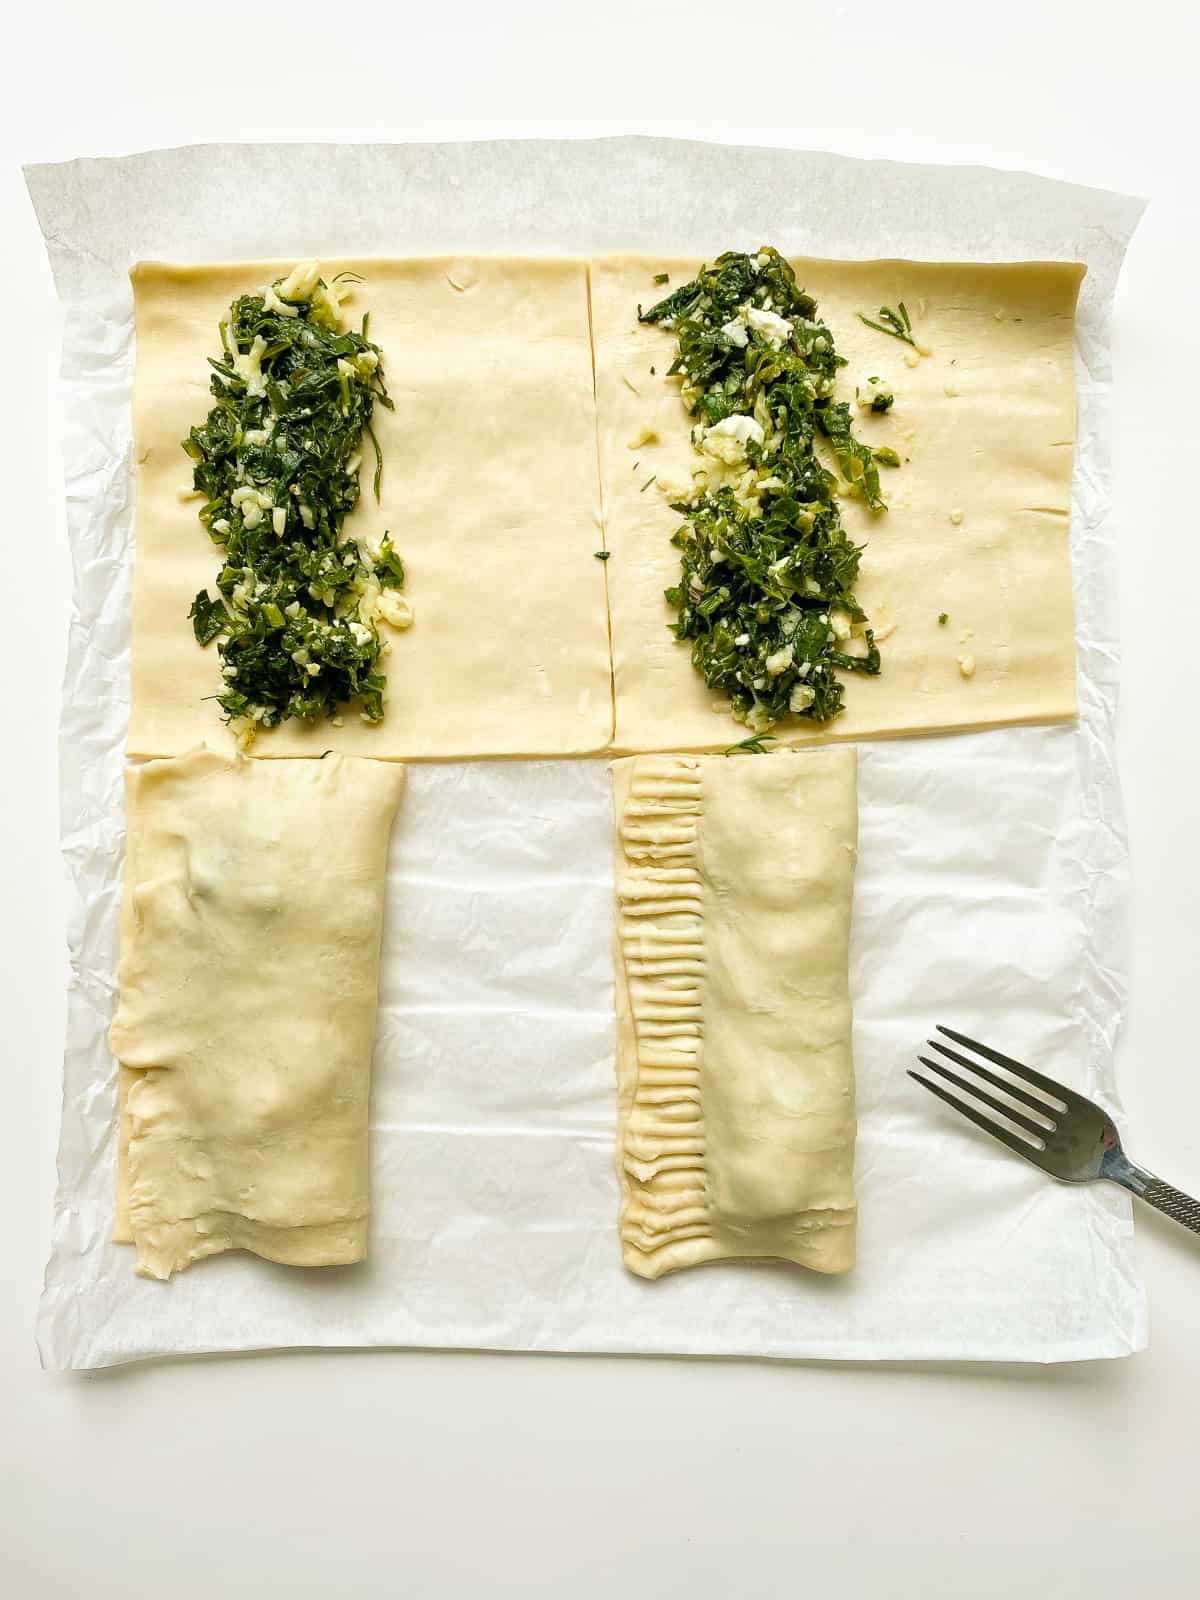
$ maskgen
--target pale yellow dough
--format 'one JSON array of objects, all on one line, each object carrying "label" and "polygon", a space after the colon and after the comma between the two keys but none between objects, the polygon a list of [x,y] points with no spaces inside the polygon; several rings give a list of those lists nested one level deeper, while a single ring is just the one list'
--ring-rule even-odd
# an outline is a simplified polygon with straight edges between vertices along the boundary
[{"label": "pale yellow dough", "polygon": [[776,1257],[827,1273],[847,1272],[854,1264],[856,1215],[853,1182],[855,1115],[847,961],[857,831],[856,753],[848,749],[742,757],[645,756],[613,763],[617,820],[618,930],[617,971],[620,1221],[624,1263],[634,1274],[652,1279],[675,1269],[730,1257]]},{"label": "pale yellow dough", "polygon": [[121,1067],[121,1143],[115,1239],[136,1244],[138,1271],[158,1279],[216,1252],[241,1247],[274,1261],[311,1266],[351,1263],[365,1256],[368,1212],[368,1103],[389,833],[405,778],[399,765],[335,756],[313,761],[248,761],[202,749],[126,771],[127,841],[117,1013],[109,1037]]},{"label": "pale yellow dough", "polygon": [[[394,412],[377,405],[374,423],[385,457],[381,505],[372,495],[373,451],[364,443],[363,497],[346,530],[376,541],[388,529],[406,567],[414,627],[388,636],[386,719],[370,728],[350,709],[340,729],[325,719],[309,729],[294,721],[258,739],[256,755],[320,755],[325,748],[391,759],[586,754],[609,744],[612,712],[601,531],[585,262],[476,259],[322,261],[326,278],[348,268],[364,276],[344,310],[355,326],[369,309],[371,335],[382,347]],[[196,591],[213,587],[222,556],[198,520],[199,500],[180,500],[192,467],[179,442],[210,410],[208,357],[220,354],[218,324],[235,295],[256,291],[294,264],[251,262],[191,267],[141,263],[133,272],[137,344],[134,402],[137,509],[129,755],[179,755],[199,742],[233,749],[212,697],[221,687],[217,647],[199,648],[187,614]]]},{"label": "pale yellow dough", "polygon": [[[848,399],[874,375],[891,382],[896,398],[893,410],[880,418],[855,410],[857,434],[871,445],[891,445],[905,461],[899,470],[880,469],[890,509],[875,518],[856,501],[842,500],[843,521],[853,541],[867,544],[857,595],[881,634],[882,675],[848,677],[845,713],[825,729],[792,719],[773,730],[786,742],[937,731],[1067,719],[1076,713],[1073,604],[1067,535],[1075,424],[1072,318],[1083,268],[1072,264],[953,265],[895,261],[841,262],[792,258],[799,283],[813,294],[847,364],[838,397]],[[681,522],[659,484],[688,483],[695,459],[677,383],[664,377],[675,353],[672,334],[636,322],[636,310],[669,292],[651,280],[665,270],[674,288],[694,276],[700,262],[623,256],[592,263],[591,290],[616,708],[615,748],[622,751],[723,749],[740,735],[690,662],[690,645],[675,642],[663,590],[679,581],[679,558],[669,539]],[[903,299],[930,354],[923,357],[858,321]]]}]

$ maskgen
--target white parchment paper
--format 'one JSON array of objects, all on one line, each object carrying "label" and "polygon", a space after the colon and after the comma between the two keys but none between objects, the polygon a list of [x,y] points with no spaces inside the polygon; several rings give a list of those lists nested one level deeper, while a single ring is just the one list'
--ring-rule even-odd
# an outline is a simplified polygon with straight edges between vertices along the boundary
[{"label": "white parchment paper", "polygon": [[[30,169],[27,175],[66,312],[63,364],[69,528],[76,575],[61,740],[63,849],[74,892],[69,933],[72,970],[54,1242],[38,1326],[46,1365],[85,1368],[170,1353],[294,1346],[413,1345],[797,1357],[1059,1360],[1127,1354],[1146,1340],[1128,1204],[1115,1190],[1061,1188],[991,1144],[904,1078],[924,1031],[942,1019],[1005,1045],[1116,1108],[1111,1057],[1122,1005],[1121,935],[1126,844],[1111,746],[1117,667],[1108,489],[1108,307],[1140,202],[1014,173],[857,162],[826,155],[627,139],[402,147],[204,147]],[[303,1273],[231,1253],[159,1285],[135,1278],[129,1251],[109,1244],[115,1165],[115,1067],[104,1039],[115,999],[133,527],[131,469],[132,308],[126,273],[135,258],[204,259],[478,250],[576,254],[631,248],[702,254],[769,240],[798,255],[1085,260],[1077,345],[1081,427],[1071,517],[1080,659],[1080,724],[861,747],[861,846],[852,955],[860,1113],[861,1260],[852,1277],[833,1281],[780,1266],[714,1266],[647,1285],[621,1269],[615,1224],[611,796],[602,761],[413,766],[392,852],[373,1116],[371,1258],[359,1267]]]}]

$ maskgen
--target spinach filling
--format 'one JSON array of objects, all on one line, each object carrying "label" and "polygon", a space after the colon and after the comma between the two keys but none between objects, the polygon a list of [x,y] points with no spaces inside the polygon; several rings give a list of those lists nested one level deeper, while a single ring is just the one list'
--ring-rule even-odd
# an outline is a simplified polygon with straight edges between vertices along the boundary
[{"label": "spinach filling", "polygon": [[203,425],[192,428],[183,446],[194,464],[193,485],[205,498],[200,520],[225,557],[213,595],[202,589],[189,611],[196,639],[203,647],[218,639],[224,685],[216,701],[247,744],[257,731],[296,717],[310,723],[353,703],[364,721],[377,723],[383,716],[385,687],[378,622],[407,627],[412,615],[402,595],[404,567],[387,534],[374,550],[343,534],[345,521],[358,504],[364,434],[374,449],[374,497],[379,498],[383,459],[370,423],[376,402],[390,409],[379,346],[369,339],[367,314],[359,332],[342,330],[339,280],[327,285],[310,262],[259,293],[238,297],[220,327],[223,355],[211,360],[213,405]]},{"label": "spinach filling", "polygon": [[[844,364],[814,299],[798,287],[792,267],[776,250],[765,246],[756,256],[728,252],[648,310],[638,310],[640,322],[664,326],[676,336],[677,353],[668,373],[680,379],[682,400],[694,419],[693,441],[701,457],[690,488],[670,503],[687,520],[672,538],[681,555],[680,583],[666,591],[677,638],[691,641],[693,661],[708,686],[728,699],[733,717],[759,736],[790,715],[825,724],[843,710],[843,684],[837,672],[879,674],[881,656],[854,592],[862,549],[849,540],[841,523],[836,494],[857,496],[876,514],[885,509],[878,464],[898,465],[895,452],[867,447],[852,433],[849,405],[834,398],[836,372]],[[817,439],[825,440],[842,480],[818,456]]]}]

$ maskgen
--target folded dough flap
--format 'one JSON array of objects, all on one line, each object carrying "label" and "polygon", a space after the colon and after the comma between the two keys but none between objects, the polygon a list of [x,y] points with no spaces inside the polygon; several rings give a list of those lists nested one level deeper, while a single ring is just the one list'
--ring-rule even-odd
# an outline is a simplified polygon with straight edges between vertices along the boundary
[{"label": "folded dough flap", "polygon": [[368,1206],[367,1124],[388,840],[404,779],[403,767],[353,757],[252,761],[201,750],[127,771],[127,850],[120,964],[120,1000],[109,1038],[121,1065],[122,1105],[116,1239],[136,1244],[139,1272],[162,1278],[206,1255],[238,1247],[281,1262],[319,1266],[360,1260],[365,1253]]},{"label": "folded dough flap", "polygon": [[853,1163],[855,1121],[847,951],[857,832],[855,751],[840,748],[817,753],[726,757],[638,757],[614,763],[618,824],[618,979],[621,1229],[625,1265],[639,1276],[654,1278],[677,1268],[728,1257],[778,1257],[825,1272],[845,1272],[853,1265],[855,1242]]}]

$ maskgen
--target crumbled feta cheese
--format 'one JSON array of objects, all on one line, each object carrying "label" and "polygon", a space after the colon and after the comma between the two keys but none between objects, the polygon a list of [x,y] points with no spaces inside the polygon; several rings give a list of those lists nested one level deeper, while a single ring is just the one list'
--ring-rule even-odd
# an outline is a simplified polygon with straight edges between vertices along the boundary
[{"label": "crumbled feta cheese", "polygon": [[309,662],[305,668],[306,674],[311,678],[318,676],[321,671],[321,665],[316,662]]},{"label": "crumbled feta cheese", "polygon": [[754,679],[751,686],[758,691],[766,687],[767,679],[763,676],[759,676]]},{"label": "crumbled feta cheese", "polygon": [[701,450],[712,458],[730,465],[738,464],[746,460],[746,445],[750,442],[761,447],[764,437],[764,430],[752,416],[734,414],[723,419],[708,429],[701,442]]},{"label": "crumbled feta cheese", "polygon": [[750,307],[746,309],[745,320],[749,328],[760,334],[766,343],[773,349],[779,349],[791,336],[793,329],[792,323],[787,319],[770,310]]},{"label": "crumbled feta cheese", "polygon": [[770,676],[778,676],[792,664],[794,657],[794,647],[793,643],[789,643],[767,657],[764,664],[767,672]]},{"label": "crumbled feta cheese", "polygon": [[805,577],[803,586],[806,593],[813,595],[819,595],[821,591],[819,583],[811,577]]},{"label": "crumbled feta cheese", "polygon": [[856,399],[858,407],[866,411],[886,411],[894,402],[894,393],[890,384],[877,377],[869,377],[862,387],[856,390]]},{"label": "crumbled feta cheese", "polygon": [[310,530],[315,527],[315,516],[311,507],[304,503],[300,503],[298,509],[302,524],[305,528]]},{"label": "crumbled feta cheese", "polygon": [[232,363],[235,373],[245,381],[248,396],[262,396],[265,392],[265,378],[261,368],[261,361],[267,347],[262,335],[256,335],[249,351],[244,353],[238,351],[232,355]]},{"label": "crumbled feta cheese", "polygon": [[736,637],[734,642],[736,647],[743,648],[750,644],[750,636],[746,632]]},{"label": "crumbled feta cheese", "polygon": [[745,348],[748,343],[748,334],[743,314],[744,309],[722,326],[720,330],[737,348]]},{"label": "crumbled feta cheese", "polygon": [[965,678],[969,678],[974,675],[976,668],[976,664],[974,656],[970,654],[962,654],[957,659],[960,674]]},{"label": "crumbled feta cheese", "polygon": [[314,260],[298,263],[287,276],[279,283],[277,291],[279,297],[288,300],[310,301],[319,284],[320,276],[319,264]]},{"label": "crumbled feta cheese", "polygon": [[281,506],[273,508],[272,515],[272,524],[274,532],[278,537],[282,537],[286,530],[287,513],[286,508]]},{"label": "crumbled feta cheese", "polygon": [[801,713],[813,704],[816,697],[815,690],[808,686],[797,684],[792,688],[789,698],[789,709],[794,713]]},{"label": "crumbled feta cheese", "polygon": [[304,613],[298,601],[294,600],[283,608],[285,616],[293,620],[297,619]]},{"label": "crumbled feta cheese", "polygon": [[372,640],[372,632],[370,628],[357,621],[350,621],[349,629],[356,643],[361,647],[366,645]]},{"label": "crumbled feta cheese", "polygon": [[382,590],[376,602],[376,615],[386,623],[398,629],[405,629],[411,626],[413,619],[413,611],[410,603],[404,596],[392,590]]},{"label": "crumbled feta cheese", "polygon": [[646,445],[658,443],[659,436],[653,428],[644,427],[628,442],[627,449],[636,450]]},{"label": "crumbled feta cheese", "polygon": [[248,484],[243,484],[234,489],[230,497],[232,505],[236,507],[253,504],[262,510],[269,510],[273,505],[273,496],[269,490],[263,490]]},{"label": "crumbled feta cheese", "polygon": [[845,612],[836,608],[830,611],[830,627],[836,639],[845,640],[850,637],[852,625],[850,616]]},{"label": "crumbled feta cheese", "polygon": [[273,286],[267,286],[263,292],[264,309],[291,318],[298,316],[298,308],[287,303],[279,297]]},{"label": "crumbled feta cheese", "polygon": [[230,524],[228,519],[224,518],[219,518],[214,520],[212,525],[213,531],[222,534],[227,534],[230,530]]}]

